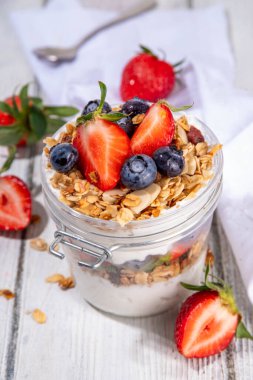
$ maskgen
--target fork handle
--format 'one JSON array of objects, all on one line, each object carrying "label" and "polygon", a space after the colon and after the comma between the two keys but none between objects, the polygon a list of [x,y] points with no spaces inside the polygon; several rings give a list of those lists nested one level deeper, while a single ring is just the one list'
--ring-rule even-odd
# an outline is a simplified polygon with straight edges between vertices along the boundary
[{"label": "fork handle", "polygon": [[139,4],[134,6],[123,11],[115,18],[108,22],[107,22],[96,28],[90,32],[77,43],[74,48],[77,50],[79,48],[90,39],[102,31],[107,29],[108,28],[121,22],[136,16],[140,14],[150,10],[156,7],[157,5],[156,1],[154,0],[144,0],[143,2]]}]

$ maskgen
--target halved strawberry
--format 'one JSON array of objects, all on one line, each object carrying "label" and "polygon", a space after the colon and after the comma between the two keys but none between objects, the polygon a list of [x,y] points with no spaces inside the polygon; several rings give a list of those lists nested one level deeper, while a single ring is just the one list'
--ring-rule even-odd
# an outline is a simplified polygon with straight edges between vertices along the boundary
[{"label": "halved strawberry", "polygon": [[183,245],[177,245],[175,248],[174,247],[170,253],[170,260],[174,260],[180,257],[186,253],[187,252],[188,252],[191,247],[187,246],[182,244]]},{"label": "halved strawberry", "polygon": [[175,330],[175,339],[179,352],[188,358],[198,358],[213,355],[219,353],[227,347],[235,335],[239,319],[238,313],[232,314],[226,306],[222,304],[218,292],[214,291],[202,291],[194,294],[187,299],[184,303],[177,318]]},{"label": "halved strawberry", "polygon": [[136,130],[131,140],[131,149],[134,154],[145,154],[151,156],[154,152],[154,151],[163,146],[169,145],[173,138],[175,130],[175,126],[174,119],[172,113],[167,105],[159,102],[152,105],[148,111],[145,117],[139,126]]},{"label": "halved strawberry", "polygon": [[[227,347],[235,335],[239,338],[244,338],[253,339],[252,335],[248,332],[242,321],[241,315],[237,307],[231,287],[227,285],[224,281],[214,276],[209,274],[209,265],[207,265],[205,273],[205,281],[199,286],[182,283],[180,284],[187,289],[198,291],[185,301],[181,307],[175,326],[175,341],[178,349],[181,354],[188,358],[198,358],[205,357],[219,353]],[[213,282],[208,280],[209,275],[210,276],[216,280]]]},{"label": "halved strawberry", "polygon": [[79,152],[79,164],[82,172],[86,179],[104,191],[112,189],[116,186],[120,178],[120,172],[123,164],[130,154],[130,141],[126,133],[116,124],[110,121],[101,118],[98,116],[93,119],[79,126],[77,130],[77,134],[73,142],[73,144]]},{"label": "halved strawberry", "polygon": [[0,230],[8,231],[17,230],[22,230],[27,227],[30,221],[31,217],[31,195],[29,190],[26,185],[22,180],[15,176],[8,175],[6,176],[0,177]]}]

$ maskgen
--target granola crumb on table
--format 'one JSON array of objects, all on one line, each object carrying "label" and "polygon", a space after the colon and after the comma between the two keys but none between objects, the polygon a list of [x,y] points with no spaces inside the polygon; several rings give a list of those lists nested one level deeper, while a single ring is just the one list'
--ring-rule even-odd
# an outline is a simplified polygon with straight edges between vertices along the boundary
[{"label": "granola crumb on table", "polygon": [[[145,201],[137,195],[139,191],[132,191],[121,186],[109,191],[103,192],[85,179],[77,168],[72,169],[69,173],[65,174],[55,172],[50,180],[52,187],[60,191],[60,200],[65,204],[77,211],[85,215],[106,220],[113,220],[118,222],[122,226],[133,220],[142,220],[159,216],[163,209],[167,209],[174,206],[181,200],[193,198],[200,189],[205,186],[205,182],[212,178],[213,156],[222,148],[220,144],[209,147],[206,142],[200,142],[195,145],[187,140],[187,132],[191,129],[186,117],[182,116],[176,122],[175,134],[172,143],[182,150],[185,161],[184,169],[180,176],[169,178],[158,173],[155,183],[151,186],[155,185],[159,186],[159,191],[155,198],[150,197],[150,202]],[[50,148],[58,143],[65,142],[72,142],[76,132],[76,128],[74,123],[68,123],[64,132],[62,132],[57,140],[48,136],[44,141],[46,145],[44,152],[46,156],[49,156]],[[140,120],[142,115],[137,115]]]}]

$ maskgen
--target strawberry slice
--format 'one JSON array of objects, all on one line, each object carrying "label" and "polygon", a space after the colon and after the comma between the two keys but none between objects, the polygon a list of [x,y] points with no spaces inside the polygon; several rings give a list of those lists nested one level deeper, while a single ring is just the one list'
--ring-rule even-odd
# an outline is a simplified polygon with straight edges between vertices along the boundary
[{"label": "strawberry slice", "polygon": [[31,217],[31,195],[29,190],[26,185],[22,180],[15,176],[8,175],[6,176],[0,177],[0,230],[8,231],[17,230],[22,230],[27,227],[30,221]]},{"label": "strawberry slice", "polygon": [[169,145],[173,138],[175,130],[175,125],[173,116],[169,108],[165,103],[157,103],[152,105],[148,111],[145,117],[139,126],[136,130],[131,140],[131,149],[134,154],[145,154],[151,156],[154,152],[154,151],[163,146]]},{"label": "strawberry slice", "polygon": [[127,135],[119,126],[112,122],[96,116],[94,119],[83,124],[78,127],[76,136],[73,142],[73,144],[79,152],[79,163],[80,169],[87,180],[103,191],[109,190],[114,188],[120,179],[120,172],[123,164],[130,154],[130,141]]},{"label": "strawberry slice", "polygon": [[[181,282],[182,286],[187,289],[197,291],[184,302],[178,315],[175,326],[175,341],[179,352],[187,358],[200,358],[218,354],[228,346],[235,335],[238,338],[245,338],[253,340],[253,336],[248,331],[242,320],[242,317],[237,307],[232,288],[221,279],[213,275],[209,274],[209,265],[207,265],[205,272],[205,281],[199,285],[192,285]],[[209,277],[216,280],[214,282],[209,280]]]},{"label": "strawberry slice", "polygon": [[233,314],[221,301],[218,292],[208,290],[195,293],[186,300],[183,305],[177,318],[175,330],[175,340],[179,352],[188,358],[198,358],[205,357],[219,353],[228,346],[235,335],[239,320],[239,315],[236,313]]}]

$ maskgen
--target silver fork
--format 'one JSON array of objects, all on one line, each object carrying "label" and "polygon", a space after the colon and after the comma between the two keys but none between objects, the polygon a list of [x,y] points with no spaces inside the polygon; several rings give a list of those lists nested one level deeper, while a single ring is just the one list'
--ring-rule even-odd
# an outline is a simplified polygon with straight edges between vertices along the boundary
[{"label": "silver fork", "polygon": [[43,47],[34,49],[33,52],[37,57],[51,63],[57,63],[65,61],[71,61],[75,59],[77,55],[78,49],[82,46],[89,40],[96,35],[102,31],[112,26],[145,12],[152,9],[157,6],[156,0],[144,0],[143,3],[134,6],[121,12],[117,17],[108,22],[107,22],[96,28],[83,37],[77,44],[68,48],[48,47]]}]

